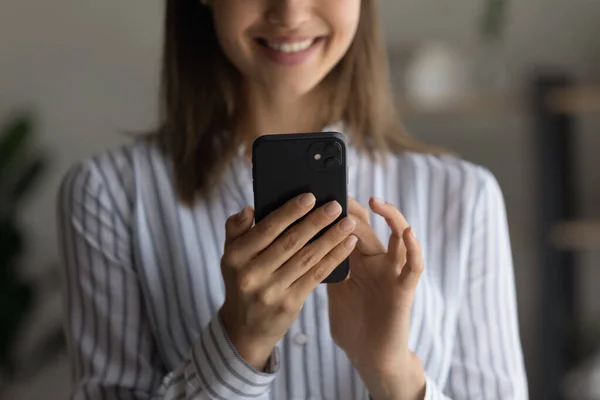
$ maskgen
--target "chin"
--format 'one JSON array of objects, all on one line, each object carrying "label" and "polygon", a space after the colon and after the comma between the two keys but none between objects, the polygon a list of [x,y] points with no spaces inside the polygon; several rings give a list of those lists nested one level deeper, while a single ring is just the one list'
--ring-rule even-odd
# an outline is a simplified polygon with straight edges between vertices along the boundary
[{"label": "chin", "polygon": [[268,78],[262,79],[264,87],[270,92],[278,95],[279,96],[290,96],[299,97],[310,93],[319,85],[322,80],[318,77],[303,77],[296,75],[297,76],[276,77],[272,76]]}]

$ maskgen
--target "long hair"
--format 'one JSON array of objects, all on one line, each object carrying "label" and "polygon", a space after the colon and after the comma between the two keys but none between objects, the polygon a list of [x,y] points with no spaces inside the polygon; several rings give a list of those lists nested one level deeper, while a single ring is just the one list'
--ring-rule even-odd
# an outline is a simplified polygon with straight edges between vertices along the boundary
[{"label": "long hair", "polygon": [[[208,194],[219,182],[226,167],[236,153],[243,139],[235,135],[240,116],[243,77],[227,58],[219,45],[213,23],[211,10],[198,0],[166,0],[164,43],[161,78],[161,122],[158,134],[160,146],[173,164],[177,195],[183,203],[192,204],[197,194]],[[391,89],[387,57],[382,32],[377,0],[361,0],[360,19],[355,38],[347,52],[321,84],[325,85],[330,97],[327,113],[328,123],[343,121],[351,141],[356,148],[373,156],[408,150],[417,151],[428,151],[427,147],[418,143],[406,133],[397,114]]]}]

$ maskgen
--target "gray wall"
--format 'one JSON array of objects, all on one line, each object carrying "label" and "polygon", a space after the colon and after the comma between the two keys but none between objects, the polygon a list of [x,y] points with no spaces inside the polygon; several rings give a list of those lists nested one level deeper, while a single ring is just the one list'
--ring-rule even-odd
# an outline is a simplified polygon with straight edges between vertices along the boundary
[{"label": "gray wall", "polygon": [[[29,201],[22,216],[30,235],[31,249],[24,261],[29,273],[34,274],[54,263],[57,258],[55,227],[55,199],[58,182],[68,167],[79,159],[125,142],[126,138],[118,132],[148,128],[154,124],[155,117],[159,51],[162,29],[162,1],[156,0],[119,1],[115,0],[97,1],[54,0],[50,2],[34,0],[1,0],[0,5],[0,119],[16,108],[32,106],[38,111],[41,144],[52,154],[52,170],[48,178]],[[8,395],[9,400],[68,399],[69,377],[67,359],[62,358],[31,382],[26,382],[14,388]],[[43,306],[31,319],[31,324],[24,337],[25,347],[36,339],[41,331],[61,316],[60,298],[52,296],[43,302]]]},{"label": "gray wall", "polygon": [[[513,67],[518,79],[535,65],[549,65],[566,68],[583,77],[600,79],[600,55],[599,46],[600,26],[597,22],[600,15],[600,3],[592,0],[522,0],[511,2],[510,20],[508,25],[505,46],[507,61]],[[382,0],[387,36],[391,44],[400,44],[427,39],[444,39],[464,47],[473,46],[477,40],[477,23],[483,0],[455,0],[448,2],[437,0]]]},{"label": "gray wall", "polygon": [[[31,0],[3,0],[0,11],[0,117],[19,106],[32,105],[39,111],[42,144],[52,152],[54,164],[51,175],[25,208],[23,218],[32,236],[32,251],[26,261],[32,274],[56,260],[54,213],[56,188],[61,176],[70,164],[88,155],[126,141],[119,131],[148,128],[155,120],[156,88],[163,1],[151,0],[123,2],[115,0],[105,0],[101,2],[57,0],[50,2]],[[535,166],[531,156],[534,150],[529,133],[529,120],[524,116],[496,115],[471,118],[438,118],[430,120],[411,120],[407,123],[416,136],[454,149],[470,160],[486,165],[495,172],[505,192],[512,234],[519,299],[521,328],[530,378],[535,383],[539,381],[536,363],[539,266],[535,248],[535,208],[540,200],[535,193]],[[513,14],[504,50],[516,84],[522,84],[533,67],[540,64],[564,67],[583,78],[600,78],[600,28],[596,21],[600,13],[600,2],[588,0],[527,0],[514,2]],[[422,40],[443,38],[460,47],[469,48],[475,45],[475,20],[481,0],[456,0],[449,2],[426,0],[385,0],[383,6],[388,41],[393,48]],[[583,121],[584,140],[581,145],[581,164],[586,187],[584,212],[591,215],[600,213],[598,184],[600,168],[595,164],[600,143],[596,121],[590,119]],[[67,397],[67,364],[64,358],[34,381],[16,388],[9,397],[23,399],[62,399]],[[588,320],[593,318],[595,272],[589,266],[584,269],[589,295],[582,297]],[[34,325],[41,326],[60,313],[58,299],[50,299]],[[598,254],[587,254],[587,264],[592,265]]]}]

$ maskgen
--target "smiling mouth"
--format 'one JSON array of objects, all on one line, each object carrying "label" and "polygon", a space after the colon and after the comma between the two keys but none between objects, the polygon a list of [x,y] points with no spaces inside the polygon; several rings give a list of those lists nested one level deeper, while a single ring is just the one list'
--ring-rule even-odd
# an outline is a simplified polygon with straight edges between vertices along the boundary
[{"label": "smiling mouth", "polygon": [[280,42],[273,40],[269,40],[261,38],[258,38],[257,41],[260,45],[279,52],[290,54],[301,52],[306,50],[322,39],[322,37],[314,37],[316,38],[307,39],[299,41],[293,42]]}]

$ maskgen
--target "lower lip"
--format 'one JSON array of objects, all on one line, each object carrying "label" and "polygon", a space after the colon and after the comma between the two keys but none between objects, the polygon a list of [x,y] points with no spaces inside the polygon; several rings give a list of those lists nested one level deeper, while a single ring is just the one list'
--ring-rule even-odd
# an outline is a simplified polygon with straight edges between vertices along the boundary
[{"label": "lower lip", "polygon": [[267,46],[257,42],[257,44],[265,55],[272,61],[279,65],[288,66],[293,66],[301,64],[308,60],[321,44],[322,44],[323,40],[322,38],[317,38],[310,47],[304,50],[292,53],[287,53],[273,49]]}]

